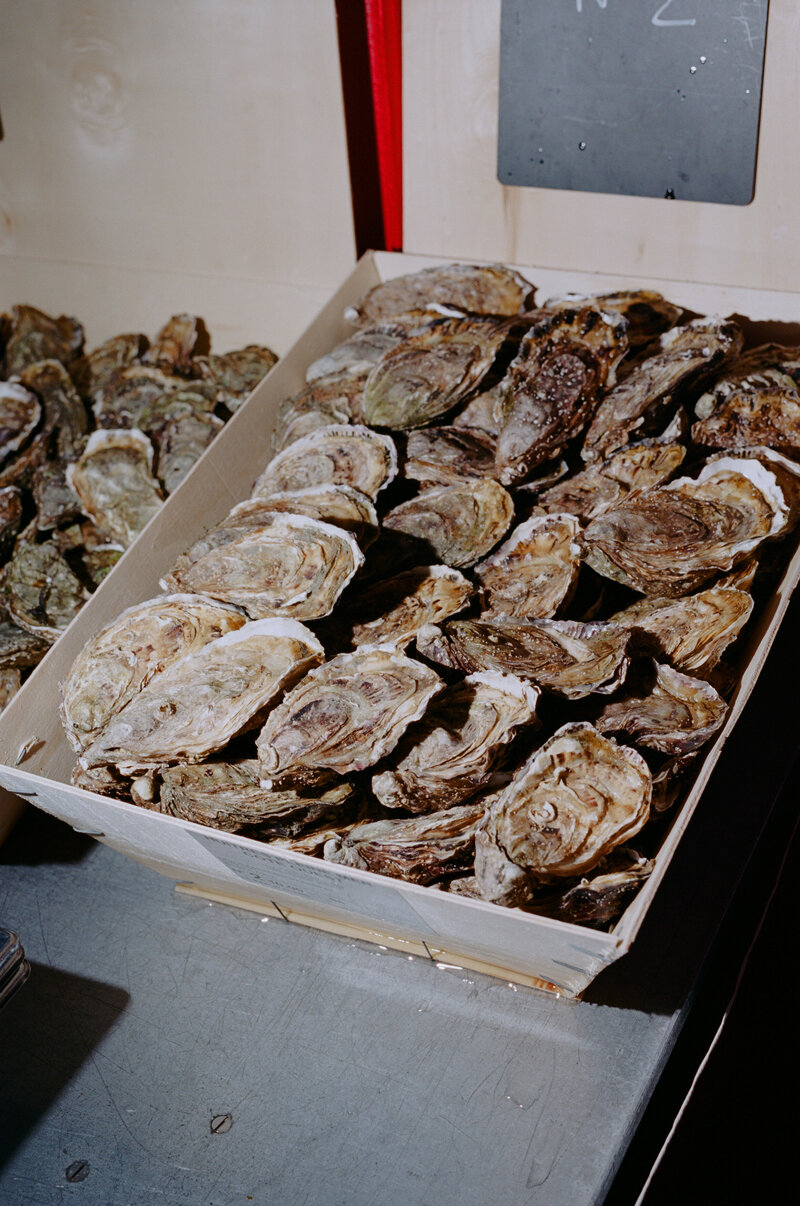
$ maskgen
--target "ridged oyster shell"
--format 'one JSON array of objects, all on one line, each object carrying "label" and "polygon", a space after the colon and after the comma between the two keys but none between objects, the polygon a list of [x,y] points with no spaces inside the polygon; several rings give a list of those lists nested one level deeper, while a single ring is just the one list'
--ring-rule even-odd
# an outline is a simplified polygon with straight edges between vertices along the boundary
[{"label": "ridged oyster shell", "polygon": [[8,612],[14,622],[32,634],[50,643],[55,642],[89,597],[89,592],[74,573],[54,540],[48,540],[38,543],[28,537],[29,528],[17,540],[13,554],[6,568],[5,583],[5,596]]},{"label": "ridged oyster shell", "polygon": [[384,516],[383,526],[416,538],[444,564],[460,568],[475,564],[495,546],[507,531],[514,515],[514,506],[510,494],[497,482],[488,478],[427,491],[395,507]]},{"label": "ridged oyster shell", "polygon": [[336,373],[332,377],[319,378],[282,401],[278,408],[272,435],[272,446],[275,453],[281,453],[295,442],[322,428],[340,425],[347,425],[358,422],[361,416],[361,402],[365,378]]},{"label": "ridged oyster shell", "polygon": [[37,362],[29,366],[19,374],[19,381],[22,386],[35,392],[39,398],[42,406],[41,428],[51,436],[51,451],[58,459],[75,459],[83,449],[89,428],[89,414],[68,372],[62,363],[54,359]]},{"label": "ridged oyster shell", "polygon": [[556,514],[545,516],[535,516],[518,525],[499,548],[489,557],[475,566],[474,572],[481,591],[481,614],[487,617],[552,618],[575,588],[582,555],[578,541],[580,529],[577,519],[573,515]]},{"label": "ridged oyster shell", "polygon": [[209,642],[243,626],[246,618],[239,612],[220,603],[189,594],[176,594],[157,597],[129,607],[87,642],[73,663],[62,686],[61,720],[70,743],[79,752],[93,742],[112,717],[155,676],[175,661],[201,648]]},{"label": "ridged oyster shell", "polygon": [[476,844],[475,873],[482,894],[488,899],[503,899],[508,889],[507,877],[497,871],[507,862],[535,885],[585,873],[614,848],[631,839],[648,820],[652,790],[651,773],[639,753],[600,734],[591,724],[583,723],[565,724],[534,753],[508,786],[494,798]]},{"label": "ridged oyster shell", "polygon": [[227,744],[233,737],[260,722],[267,707],[325,654],[321,644],[308,629],[294,620],[268,619],[248,623],[171,662],[139,690],[111,719],[83,752],[80,760],[85,767],[114,764],[124,773],[154,765],[200,761]]},{"label": "ridged oyster shell", "polygon": [[390,765],[372,777],[372,791],[384,806],[419,813],[454,807],[466,801],[489,783],[493,772],[506,747],[523,727],[534,721],[539,691],[529,683],[510,675],[489,672],[470,675],[461,682],[448,687],[435,699],[422,718],[406,734],[390,759]]},{"label": "ridged oyster shell", "polygon": [[359,326],[382,322],[396,315],[438,304],[453,305],[475,314],[514,315],[528,308],[533,296],[533,286],[518,273],[502,265],[473,265],[453,263],[424,269],[382,282],[369,291],[356,305],[345,310],[345,318]]},{"label": "ridged oyster shell", "polygon": [[2,381],[0,385],[0,461],[21,448],[39,424],[42,414],[42,407],[34,392],[26,388],[18,382]]},{"label": "ridged oyster shell", "polygon": [[473,586],[458,570],[443,565],[413,567],[372,585],[347,610],[346,629],[350,644],[355,647],[367,644],[390,644],[402,648],[411,642],[419,630],[427,624],[436,623],[464,609],[473,595]]},{"label": "ridged oyster shell", "polygon": [[373,431],[366,426],[334,424],[322,427],[295,441],[275,456],[255,483],[252,494],[261,496],[323,484],[344,484],[359,490],[374,501],[380,491],[395,478],[398,465],[396,448],[390,437]]},{"label": "ridged oyster shell", "polygon": [[621,503],[634,492],[653,488],[666,482],[680,466],[686,456],[686,448],[680,443],[647,441],[637,444],[632,444],[613,454],[606,460],[590,463],[586,468],[551,486],[537,496],[536,507],[549,513],[566,512],[573,514],[586,523]]},{"label": "ridged oyster shell", "polygon": [[19,374],[29,365],[44,360],[56,360],[65,365],[71,365],[82,352],[84,340],[84,331],[80,322],[72,317],[62,316],[55,318],[30,305],[14,305],[8,316],[8,329],[4,355],[5,377],[10,378]]},{"label": "ridged oyster shell", "polygon": [[674,326],[683,314],[682,309],[668,301],[658,292],[647,290],[623,290],[605,293],[585,294],[574,292],[552,297],[543,302],[546,310],[576,309],[591,306],[607,313],[617,313],[626,319],[627,326],[626,331],[630,348],[636,349],[651,342],[655,337]]},{"label": "ridged oyster shell", "polygon": [[612,616],[611,620],[649,638],[657,655],[683,671],[704,675],[714,668],[727,647],[736,639],[753,611],[753,599],[747,591],[716,585],[703,591],[677,599],[658,597],[644,598]]},{"label": "ridged oyster shell", "polygon": [[80,458],[67,468],[67,481],[80,500],[84,512],[108,538],[128,547],[159,509],[163,501],[163,493],[153,473],[153,446],[145,434],[137,429],[104,429],[92,433]]},{"label": "ridged oyster shell", "polygon": [[759,376],[740,378],[727,390],[723,381],[721,388],[705,395],[698,402],[695,409],[697,420],[692,427],[692,438],[695,443],[711,448],[738,450],[753,445],[766,445],[796,460],[800,459],[800,391],[792,377],[774,370],[768,370]]},{"label": "ridged oyster shell", "polygon": [[363,563],[363,556],[354,537],[342,528],[301,515],[268,511],[257,514],[256,520],[242,518],[236,508],[229,517],[183,554],[161,584],[165,590],[198,593],[238,606],[252,619],[283,616],[300,620],[315,619],[330,614],[338,598]]},{"label": "ridged oyster shell", "polygon": [[626,651],[630,633],[616,624],[598,622],[582,624],[574,621],[501,619],[487,620],[452,619],[439,626],[427,626],[417,636],[416,646],[420,654],[444,666],[469,672],[491,670],[509,673],[535,682],[538,686],[571,699],[578,699],[595,692],[606,694],[614,692],[624,679],[629,662]]},{"label": "ridged oyster shell", "polygon": [[609,702],[603,709],[594,723],[600,732],[625,733],[637,744],[669,755],[686,754],[700,748],[722,727],[729,707],[710,683],[683,673],[668,665],[654,663],[654,676],[635,693]]},{"label": "ridged oyster shell", "polygon": [[225,406],[228,411],[235,412],[278,360],[278,355],[267,346],[250,344],[244,347],[220,354],[212,353],[194,358],[193,365],[210,391],[216,403]]},{"label": "ridged oyster shell", "polygon": [[259,495],[233,509],[231,515],[244,515],[247,509],[253,513],[282,512],[308,516],[343,528],[352,533],[363,548],[377,536],[379,521],[373,502],[367,495],[351,486],[324,484],[263,496]]},{"label": "ridged oyster shell", "polygon": [[263,782],[268,785],[303,786],[325,781],[335,775],[346,776],[373,764],[393,749],[408,726],[420,717],[443,685],[435,672],[392,647],[371,646],[337,656],[306,675],[269,716],[257,740]]},{"label": "ridged oyster shell", "polygon": [[151,344],[142,355],[142,362],[166,372],[190,376],[193,368],[193,355],[198,346],[199,341],[205,337],[202,321],[196,316],[185,312],[171,317],[158,331]]},{"label": "ridged oyster shell", "polygon": [[786,527],[788,511],[774,475],[755,460],[724,458],[704,467],[696,479],[682,478],[637,496],[593,520],[584,531],[587,561],[599,572],[647,594],[677,596],[700,588],[717,572],[728,570],[756,549],[764,540],[781,532]]},{"label": "ridged oyster shell", "polygon": [[426,487],[456,484],[464,480],[496,476],[495,440],[484,431],[454,426],[424,428],[410,432],[407,438],[403,473],[406,478],[424,483]]}]

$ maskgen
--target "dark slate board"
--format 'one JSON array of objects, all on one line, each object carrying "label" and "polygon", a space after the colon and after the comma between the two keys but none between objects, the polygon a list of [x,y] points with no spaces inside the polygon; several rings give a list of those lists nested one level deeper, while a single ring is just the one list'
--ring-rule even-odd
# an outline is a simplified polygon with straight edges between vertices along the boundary
[{"label": "dark slate board", "polygon": [[502,0],[498,156],[498,180],[504,184],[745,205],[753,199],[768,0],[573,0]]}]

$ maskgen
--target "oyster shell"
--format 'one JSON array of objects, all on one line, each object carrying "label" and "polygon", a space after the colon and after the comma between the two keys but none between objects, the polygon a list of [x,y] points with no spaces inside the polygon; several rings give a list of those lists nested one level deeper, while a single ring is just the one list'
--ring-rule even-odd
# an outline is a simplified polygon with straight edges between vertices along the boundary
[{"label": "oyster shell", "polygon": [[39,544],[23,535],[18,540],[13,554],[7,566],[5,591],[8,611],[13,621],[29,632],[51,643],[56,640],[75,616],[89,595],[64,558],[56,543],[49,540]]},{"label": "oyster shell", "polygon": [[13,546],[22,524],[23,514],[23,497],[21,491],[13,486],[0,488],[0,556],[5,556]]},{"label": "oyster shell", "polygon": [[464,609],[472,596],[473,586],[458,570],[442,565],[413,567],[369,586],[347,609],[347,615],[339,621],[344,638],[352,648],[367,644],[391,644],[401,649],[408,645],[424,625],[437,622]]},{"label": "oyster shell", "polygon": [[611,701],[603,708],[595,722],[598,731],[628,734],[637,744],[670,755],[686,754],[700,748],[722,727],[729,707],[709,682],[682,673],[671,666],[655,662],[653,677],[643,685],[644,689],[620,699]]},{"label": "oyster shell", "polygon": [[497,481],[487,478],[436,489],[432,489],[395,507],[384,516],[383,527],[420,539],[437,559],[450,566],[461,567],[472,565],[486,555],[506,533],[513,518],[514,508],[511,496]]},{"label": "oyster shell", "polygon": [[18,451],[26,442],[37,427],[42,417],[41,403],[33,392],[17,382],[0,381],[0,461]]},{"label": "oyster shell", "polygon": [[147,436],[137,429],[106,430],[93,431],[80,458],[67,468],[67,482],[80,499],[83,510],[110,539],[128,547],[159,509],[163,500],[163,494],[153,474],[153,447]]},{"label": "oyster shell", "polygon": [[114,371],[93,389],[90,399],[97,426],[103,428],[139,428],[142,415],[166,394],[187,389],[187,383],[184,378],[147,365],[133,363]]},{"label": "oyster shell", "polygon": [[587,873],[615,847],[628,841],[642,828],[649,816],[652,789],[651,774],[643,758],[635,751],[604,736],[587,722],[563,725],[528,761],[504,790],[493,799],[475,853],[475,874],[481,891],[486,899],[503,901],[508,888],[494,861],[509,861],[537,885]]},{"label": "oyster shell", "polygon": [[47,531],[78,520],[82,514],[82,503],[67,480],[67,464],[62,461],[40,463],[35,472],[32,484],[32,491],[37,513],[37,526],[40,531]]},{"label": "oyster shell", "polygon": [[676,599],[660,597],[644,598],[611,617],[612,621],[648,637],[659,659],[665,659],[678,669],[704,676],[714,668],[725,650],[737,637],[753,611],[753,598],[744,590],[716,585],[695,594]]},{"label": "oyster shell", "polygon": [[206,356],[196,356],[192,363],[194,369],[209,388],[215,403],[225,406],[228,411],[235,412],[278,360],[278,355],[267,346],[250,344],[244,347],[221,354],[210,353]]},{"label": "oyster shell", "polygon": [[483,803],[471,803],[407,819],[391,819],[368,822],[355,827],[340,840],[326,844],[324,855],[326,860],[421,884],[428,884],[450,875],[462,874],[473,863],[475,832],[484,812]]},{"label": "oyster shell", "polygon": [[661,485],[669,479],[684,460],[686,449],[681,443],[645,441],[638,444],[632,444],[611,455],[607,460],[589,463],[586,468],[555,484],[537,495],[537,508],[549,512],[567,512],[576,516],[585,523],[622,502],[633,493]]},{"label": "oyster shell", "polygon": [[758,383],[745,377],[736,388],[719,395],[704,395],[694,408],[699,420],[692,425],[692,440],[707,447],[737,450],[761,443],[800,461],[800,390],[792,378],[782,374],[776,374],[781,380]]},{"label": "oyster shell", "polygon": [[55,456],[64,459],[73,459],[79,455],[84,446],[89,427],[89,416],[85,406],[64,366],[58,360],[50,359],[32,364],[19,374],[20,383],[37,394],[42,404],[42,428],[45,433],[52,433],[52,450]]},{"label": "oyster shell", "polygon": [[366,425],[332,425],[324,426],[297,440],[275,456],[257,480],[252,491],[253,496],[262,496],[324,484],[348,485],[359,490],[374,501],[380,491],[395,478],[398,465],[396,448],[390,437],[371,431]]},{"label": "oyster shell", "polygon": [[417,635],[416,648],[421,655],[444,666],[468,672],[490,670],[509,673],[531,680],[541,687],[571,699],[580,699],[591,693],[611,694],[624,680],[629,661],[626,652],[629,633],[617,625],[603,622],[579,623],[574,621],[501,619],[484,620],[452,619],[439,626],[427,626]]},{"label": "oyster shell", "polygon": [[158,332],[149,348],[141,355],[142,362],[166,372],[190,377],[193,372],[192,357],[205,333],[202,321],[192,314],[180,314],[171,317]]},{"label": "oyster shell", "polygon": [[624,290],[616,292],[591,294],[570,293],[550,298],[543,304],[546,310],[578,309],[588,305],[607,313],[617,313],[626,319],[629,345],[633,351],[650,343],[654,337],[675,326],[683,313],[682,309],[666,300],[660,293],[648,290]]},{"label": "oyster shell", "polygon": [[435,672],[392,647],[374,646],[339,655],[307,674],[270,714],[257,740],[262,779],[264,785],[312,785],[336,775],[347,775],[370,766],[393,749],[408,726],[418,719],[443,684]]},{"label": "oyster shell", "polygon": [[654,860],[645,858],[634,851],[621,848],[611,852],[599,865],[592,875],[583,877],[573,886],[561,895],[556,904],[543,910],[549,915],[574,924],[589,924],[593,926],[606,926],[620,915],[642,884],[649,878],[655,866]]},{"label": "oyster shell", "polygon": [[454,305],[475,314],[514,315],[528,309],[533,299],[534,287],[519,274],[503,265],[472,265],[453,263],[427,268],[379,283],[354,306],[345,311],[346,319],[358,326],[373,325],[409,311],[423,309],[434,304]]},{"label": "oyster shell", "polygon": [[14,305],[8,317],[9,327],[5,349],[5,377],[12,377],[20,373],[29,365],[39,361],[54,359],[69,366],[81,353],[84,341],[83,326],[74,318],[66,316],[55,318],[32,306],[26,305]]},{"label": "oyster shell", "polygon": [[0,668],[0,713],[3,710],[20,688],[21,684],[21,677],[19,669],[6,667]]},{"label": "oyster shell", "polygon": [[646,593],[676,596],[693,591],[705,584],[717,572],[728,570],[751,553],[766,539],[780,533],[786,527],[788,511],[775,477],[756,460],[724,458],[706,466],[696,479],[682,478],[634,497],[591,521],[584,533],[587,560],[598,572]]},{"label": "oyster shell", "polygon": [[346,425],[359,421],[361,416],[361,403],[365,378],[341,374],[317,379],[283,401],[278,408],[272,435],[272,445],[274,453],[281,453],[296,441],[320,429],[338,425]]},{"label": "oyster shell", "polygon": [[500,408],[501,428],[497,438],[496,458],[500,479],[505,485],[521,481],[539,464],[560,454],[583,429],[597,405],[601,391],[613,384],[617,365],[628,349],[624,320],[586,307],[577,311],[558,311],[535,325],[524,338],[504,380]]},{"label": "oyster shell", "polygon": [[28,669],[38,664],[50,646],[50,642],[34,635],[11,620],[5,608],[0,606],[0,669]]},{"label": "oyster shell", "polygon": [[[365,379],[374,366],[386,352],[398,346],[410,333],[401,325],[387,322],[361,329],[310,364],[305,372],[306,381],[310,383],[318,379],[338,374]],[[432,316],[428,313],[427,322],[432,321]]]},{"label": "oyster shell", "polygon": [[264,512],[257,524],[237,518],[235,509],[227,526],[225,521],[181,556],[172,571],[161,582],[165,590],[199,593],[238,606],[252,619],[282,616],[303,620],[320,618],[330,613],[340,595],[363,563],[363,556],[353,536],[342,528],[300,515],[275,512]]},{"label": "oyster shell", "polygon": [[605,458],[628,443],[633,435],[639,438],[657,429],[669,412],[676,408],[688,388],[699,388],[709,377],[734,360],[742,349],[743,335],[736,323],[716,317],[695,319],[681,327],[674,327],[660,337],[658,350],[629,373],[601,402],[587,431],[582,454],[584,459]]},{"label": "oyster shell", "polygon": [[198,412],[185,405],[180,407],[176,405],[172,413],[152,435],[156,451],[156,475],[166,495],[172,493],[183,480],[193,466],[223,427],[223,421],[212,413]]},{"label": "oyster shell", "polygon": [[228,743],[236,735],[260,723],[268,706],[306,671],[325,657],[321,645],[307,628],[291,619],[268,619],[248,623],[171,662],[140,689],[105,725],[96,738],[83,751],[80,761],[86,767],[113,764],[126,774],[149,766],[180,762],[199,762]]},{"label": "oyster shell", "polygon": [[498,318],[445,318],[418,335],[412,335],[401,344],[385,353],[371,371],[364,386],[362,409],[364,421],[373,426],[402,430],[424,426],[443,415],[475,390],[491,367],[506,337],[508,324]]},{"label": "oyster shell", "polygon": [[363,548],[377,536],[379,521],[373,503],[369,497],[351,486],[324,484],[296,490],[289,490],[262,497],[257,497],[234,508],[230,515],[244,514],[246,508],[258,509],[261,514],[271,511],[304,515],[337,525],[353,533]]},{"label": "oyster shell", "polygon": [[466,677],[462,682],[446,688],[432,703],[421,720],[408,731],[392,755],[389,768],[373,776],[371,785],[374,794],[385,807],[418,813],[453,807],[463,803],[488,784],[498,761],[520,729],[533,723],[539,691],[530,684],[511,675],[496,673],[478,673]]},{"label": "oyster shell", "polygon": [[492,477],[496,474],[495,455],[495,441],[485,432],[458,426],[423,428],[409,433],[406,444],[406,455],[403,472],[407,479],[416,480],[428,485],[449,485],[475,478]]},{"label": "oyster shell", "polygon": [[148,344],[146,337],[139,333],[117,335],[107,340],[92,351],[84,355],[71,370],[71,374],[81,395],[89,401],[101,390],[112,374],[139,361]]},{"label": "oyster shell", "polygon": [[496,439],[502,425],[501,408],[503,384],[502,380],[477,393],[453,415],[450,421],[452,426],[459,428],[465,428],[472,432],[482,432]]},{"label": "oyster shell", "polygon": [[62,686],[61,720],[70,744],[79,752],[94,741],[108,723],[150,680],[176,661],[193,653],[227,633],[241,628],[247,620],[241,613],[220,603],[188,594],[159,596],[128,608],[87,642],[73,663]]},{"label": "oyster shell", "polygon": [[573,515],[555,514],[544,516],[535,516],[514,528],[508,538],[490,557],[476,565],[474,572],[481,590],[481,615],[525,618],[550,618],[573,593],[581,562],[581,549],[578,542],[580,530],[577,519]]}]

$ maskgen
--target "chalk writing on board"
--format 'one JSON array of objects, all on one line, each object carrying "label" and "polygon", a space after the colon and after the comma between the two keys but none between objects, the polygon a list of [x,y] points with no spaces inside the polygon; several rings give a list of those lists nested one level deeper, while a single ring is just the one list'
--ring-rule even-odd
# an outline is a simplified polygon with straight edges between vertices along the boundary
[{"label": "chalk writing on board", "polygon": [[[662,15],[671,7],[673,0],[664,0],[653,15],[651,19],[651,24],[658,27],[683,26],[696,26],[696,17],[671,17]],[[603,10],[607,9],[608,0],[595,0],[598,7]],[[576,8],[578,13],[583,13],[583,0],[576,0]]]}]

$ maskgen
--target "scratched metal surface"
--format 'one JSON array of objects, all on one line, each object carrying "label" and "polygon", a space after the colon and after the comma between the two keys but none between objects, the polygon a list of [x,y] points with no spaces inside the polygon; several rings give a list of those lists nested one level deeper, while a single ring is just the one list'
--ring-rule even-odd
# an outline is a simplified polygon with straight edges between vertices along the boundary
[{"label": "scratched metal surface", "polygon": [[478,975],[173,893],[171,882],[31,808],[0,849],[0,919],[19,936],[32,967],[30,979],[0,1012],[0,1206],[46,1206],[78,1201],[84,1206],[348,1206],[512,1203],[516,1206],[600,1206],[691,1006],[716,931],[789,772],[797,745],[794,712],[769,706],[781,684],[800,673],[800,650],[791,637],[800,618],[797,598],[744,714],[741,732],[763,753],[758,775],[742,787],[741,750],[723,756],[630,953],[600,975],[581,1002],[569,1003]]}]

